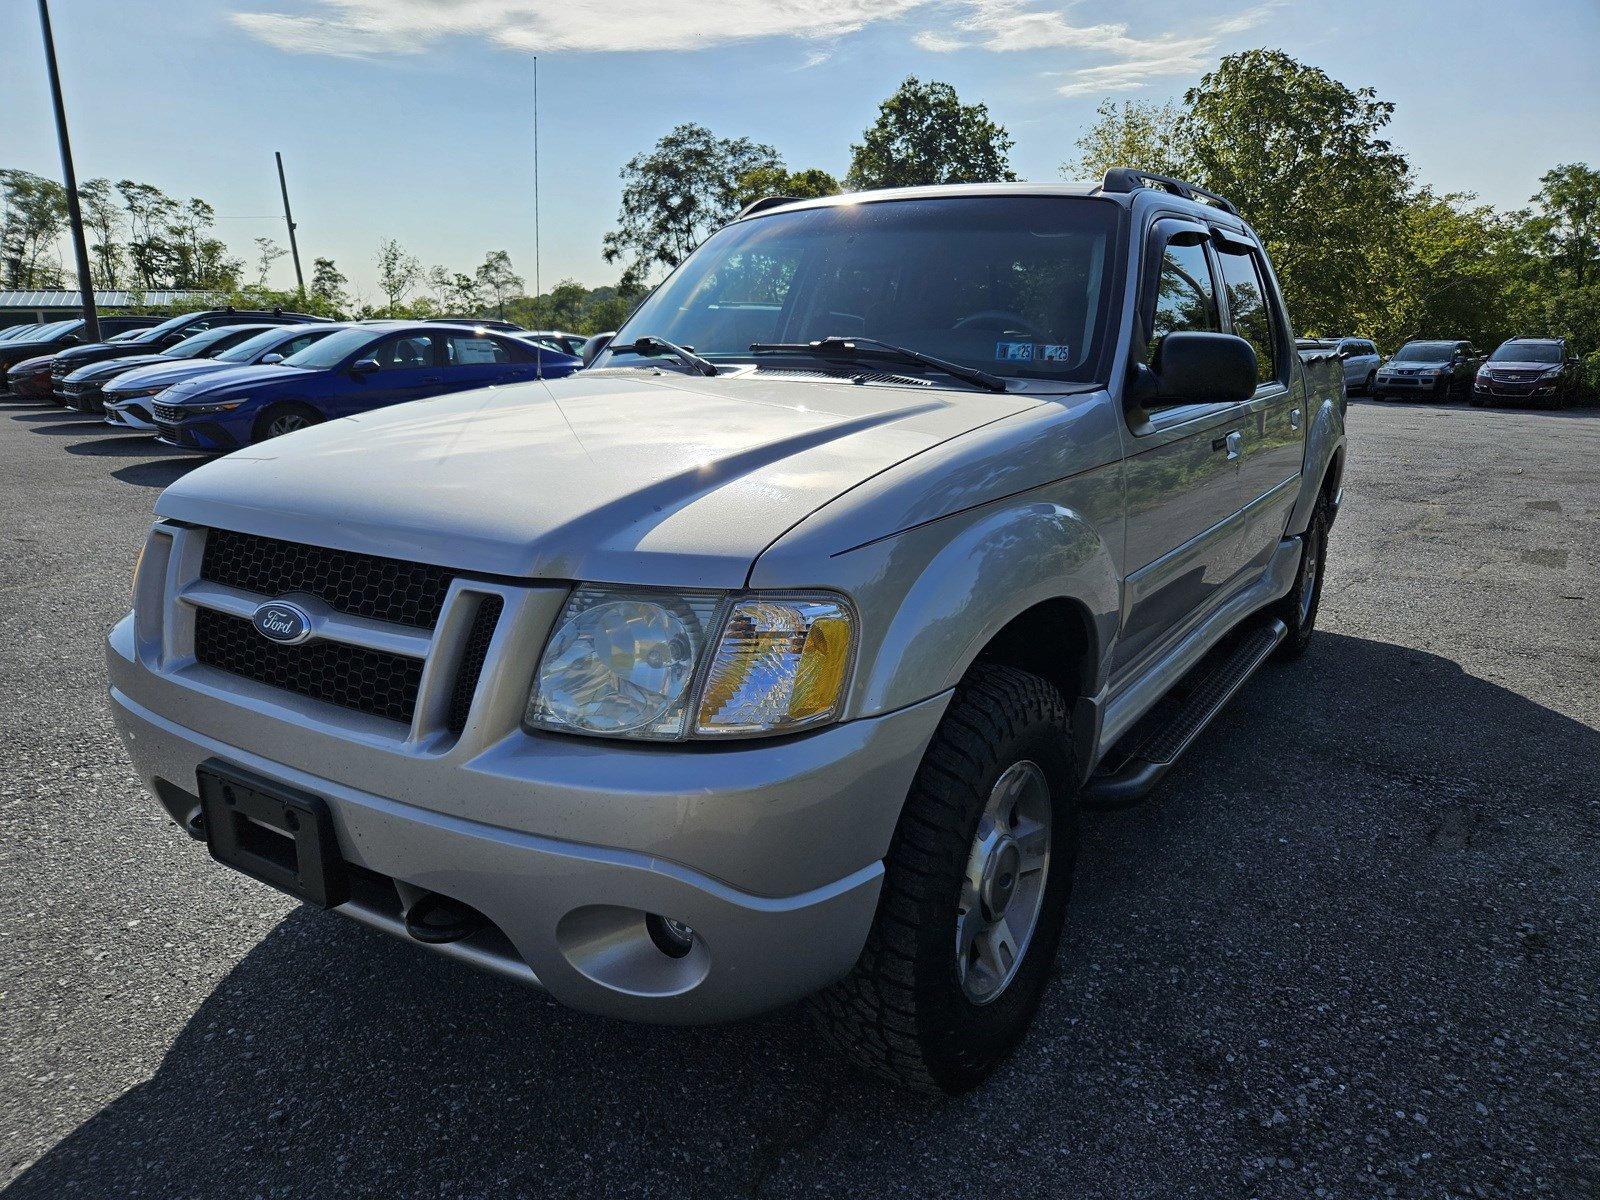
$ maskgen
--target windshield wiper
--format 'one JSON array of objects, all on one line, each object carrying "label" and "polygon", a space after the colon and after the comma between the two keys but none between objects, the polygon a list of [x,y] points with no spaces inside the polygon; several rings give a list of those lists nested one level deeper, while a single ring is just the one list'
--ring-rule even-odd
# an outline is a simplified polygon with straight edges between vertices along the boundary
[{"label": "windshield wiper", "polygon": [[632,343],[620,346],[611,345],[606,348],[613,353],[632,353],[647,357],[663,355],[673,357],[699,374],[706,376],[718,375],[718,367],[709,360],[696,354],[692,350],[661,338],[647,335],[635,339]]},{"label": "windshield wiper", "polygon": [[788,354],[845,360],[872,357],[890,358],[936,370],[968,383],[996,392],[1007,391],[1006,381],[1001,377],[979,369],[965,366],[908,348],[866,337],[829,336],[819,340],[805,343],[752,343],[749,348],[753,354]]}]

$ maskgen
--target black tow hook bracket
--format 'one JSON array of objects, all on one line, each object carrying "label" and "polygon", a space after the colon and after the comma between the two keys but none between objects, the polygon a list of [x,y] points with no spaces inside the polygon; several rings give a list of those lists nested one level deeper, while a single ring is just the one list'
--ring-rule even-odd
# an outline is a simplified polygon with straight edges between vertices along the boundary
[{"label": "black tow hook bracket", "polygon": [[428,944],[444,944],[463,940],[485,927],[488,922],[485,916],[469,906],[437,893],[428,893],[406,909],[404,918],[406,931],[415,940]]}]

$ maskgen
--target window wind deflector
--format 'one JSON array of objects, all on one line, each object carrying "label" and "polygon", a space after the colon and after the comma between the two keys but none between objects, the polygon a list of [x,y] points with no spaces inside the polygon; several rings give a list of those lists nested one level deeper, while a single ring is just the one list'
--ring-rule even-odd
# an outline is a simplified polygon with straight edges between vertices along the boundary
[{"label": "window wind deflector", "polygon": [[874,357],[895,359],[939,371],[978,387],[997,392],[1007,391],[1006,381],[997,375],[925,354],[919,351],[870,338],[830,336],[819,340],[803,343],[752,343],[749,348],[751,353],[777,355],[787,354],[848,361]]},{"label": "window wind deflector", "polygon": [[718,374],[718,367],[709,360],[695,354],[692,350],[661,338],[646,335],[624,345],[611,345],[606,348],[612,353],[632,353],[647,357],[666,356],[674,358],[700,375],[713,376]]}]

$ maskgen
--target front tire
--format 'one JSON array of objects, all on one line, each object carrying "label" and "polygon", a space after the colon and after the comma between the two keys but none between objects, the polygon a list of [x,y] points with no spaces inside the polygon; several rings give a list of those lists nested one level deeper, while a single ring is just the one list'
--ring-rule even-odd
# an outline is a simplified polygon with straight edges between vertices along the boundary
[{"label": "front tire", "polygon": [[918,769],[887,855],[878,912],[859,960],[848,976],[813,999],[812,1013],[823,1036],[869,1071],[898,1085],[928,1092],[957,1093],[975,1087],[1006,1057],[1027,1030],[1054,965],[1071,886],[1076,852],[1076,789],[1068,704],[1058,689],[1041,678],[1013,667],[979,664],[964,678]]},{"label": "front tire", "polygon": [[322,422],[323,418],[314,408],[302,403],[289,402],[271,405],[260,414],[253,426],[252,443],[257,443],[303,429]]}]

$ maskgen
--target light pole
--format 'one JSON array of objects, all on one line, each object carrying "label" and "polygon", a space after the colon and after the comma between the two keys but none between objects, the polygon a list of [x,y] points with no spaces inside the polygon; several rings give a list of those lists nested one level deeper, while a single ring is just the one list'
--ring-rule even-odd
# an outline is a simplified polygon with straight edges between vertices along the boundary
[{"label": "light pole", "polygon": [[72,231],[83,312],[84,328],[88,343],[98,342],[100,338],[99,324],[78,192],[47,0],[38,0],[47,66],[59,142],[69,219]]},{"label": "light pole", "polygon": [[285,216],[297,280],[299,301],[303,308],[306,303],[306,293],[296,235],[296,225],[292,217],[287,189],[282,156],[280,152],[275,151],[275,155]]},{"label": "light pole", "polygon": [[538,105],[538,55],[533,57],[533,138],[535,227],[534,231],[535,251],[535,297],[542,295],[540,252],[539,172],[539,128]]}]

